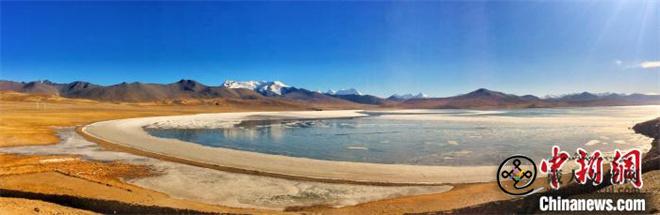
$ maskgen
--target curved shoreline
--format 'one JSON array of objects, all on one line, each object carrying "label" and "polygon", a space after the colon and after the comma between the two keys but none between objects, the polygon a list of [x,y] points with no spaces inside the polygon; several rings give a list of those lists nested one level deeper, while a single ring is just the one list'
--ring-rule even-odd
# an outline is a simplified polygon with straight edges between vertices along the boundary
[{"label": "curved shoreline", "polygon": [[141,128],[154,122],[199,119],[220,121],[225,120],[242,120],[249,116],[268,116],[285,118],[310,119],[348,117],[355,117],[362,116],[359,111],[321,111],[268,112],[226,113],[137,118],[97,122],[76,128],[77,132],[87,139],[108,148],[165,160],[225,171],[259,175],[288,179],[334,183],[392,186],[427,185],[442,185],[458,183],[469,183],[491,181],[497,167],[483,166],[456,167],[452,166],[422,166],[395,164],[383,164],[340,161],[332,161],[276,155],[222,148],[204,146],[174,139],[160,138],[150,135]]}]

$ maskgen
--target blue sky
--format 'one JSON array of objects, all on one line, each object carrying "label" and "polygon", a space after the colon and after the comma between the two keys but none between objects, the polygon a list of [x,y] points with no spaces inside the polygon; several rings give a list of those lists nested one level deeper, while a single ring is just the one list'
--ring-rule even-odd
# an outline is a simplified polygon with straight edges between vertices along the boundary
[{"label": "blue sky", "polygon": [[225,80],[281,80],[290,85],[316,90],[338,89],[354,87],[366,93],[385,96],[395,93],[410,93],[423,92],[433,96],[450,96],[483,87],[511,93],[543,95],[590,91],[597,92],[660,93],[660,2],[649,1],[473,2],[164,2],[13,2],[1,1],[0,6],[0,79],[25,81],[46,79],[59,82],[83,80],[106,85],[126,81],[169,83],[183,78],[197,80],[208,85],[219,85]]}]

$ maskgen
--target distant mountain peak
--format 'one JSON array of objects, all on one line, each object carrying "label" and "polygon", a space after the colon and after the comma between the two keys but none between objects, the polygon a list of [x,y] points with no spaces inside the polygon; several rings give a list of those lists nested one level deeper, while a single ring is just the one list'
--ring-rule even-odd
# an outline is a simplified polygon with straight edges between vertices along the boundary
[{"label": "distant mountain peak", "polygon": [[122,82],[116,85],[139,85],[143,83],[137,81],[129,82],[124,82],[126,81]]},{"label": "distant mountain peak", "polygon": [[500,93],[495,91],[494,91],[484,88],[481,88],[477,89],[467,94],[489,94]]},{"label": "distant mountain peak", "polygon": [[421,92],[415,95],[411,94],[411,93],[399,95],[400,94],[395,94],[389,97],[388,99],[393,100],[404,100],[415,99],[428,98],[429,96]]},{"label": "distant mountain peak", "polygon": [[536,96],[532,95],[525,95],[520,97],[521,99],[530,101],[535,100],[540,100],[540,98]]},{"label": "distant mountain peak", "polygon": [[88,82],[82,81],[75,81],[66,85],[66,88],[69,90],[79,90],[88,88],[93,87],[97,87],[97,85],[92,84]]},{"label": "distant mountain peak", "polygon": [[192,80],[191,80],[182,79],[177,82],[173,84],[177,85],[181,90],[187,91],[198,92],[203,90],[207,87],[206,86],[196,81]]},{"label": "distant mountain peak", "polygon": [[34,85],[39,84],[50,85],[54,85],[55,83],[48,80],[39,80],[35,81],[32,81],[25,84]]},{"label": "distant mountain peak", "polygon": [[335,91],[336,90],[327,90],[329,91],[325,94],[334,95],[363,95],[361,92],[353,88],[348,88],[350,89],[343,89]]},{"label": "distant mountain peak", "polygon": [[33,81],[34,83],[47,84],[55,84],[54,82],[47,80],[36,80],[38,81]]},{"label": "distant mountain peak", "polygon": [[599,99],[602,96],[588,92],[585,91],[585,92],[573,94],[569,94],[561,96],[558,99],[565,101],[587,101]]},{"label": "distant mountain peak", "polygon": [[198,84],[200,83],[194,80],[186,79],[182,79],[176,82],[177,83],[181,83],[179,84],[188,83],[193,83]]},{"label": "distant mountain peak", "polygon": [[499,97],[505,97],[508,95],[502,92],[494,91],[484,88],[480,88],[478,89],[473,91],[466,94],[460,95],[463,97],[494,97],[492,96]]},{"label": "distant mountain peak", "polygon": [[291,87],[280,81],[242,81],[226,80],[223,84],[224,87],[229,88],[238,89],[236,88],[243,89],[248,89],[253,90],[260,93],[264,95],[282,95],[282,90]]},{"label": "distant mountain peak", "polygon": [[74,81],[70,83],[68,84],[89,84],[89,82],[83,81]]},{"label": "distant mountain peak", "polygon": [[586,91],[583,92],[576,95],[588,96],[597,95]]}]

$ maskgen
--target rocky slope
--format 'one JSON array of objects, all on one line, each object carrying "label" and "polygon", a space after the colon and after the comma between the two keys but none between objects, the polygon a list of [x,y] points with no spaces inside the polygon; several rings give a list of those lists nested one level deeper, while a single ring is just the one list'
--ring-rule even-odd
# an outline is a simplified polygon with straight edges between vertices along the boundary
[{"label": "rocky slope", "polygon": [[655,119],[644,122],[636,124],[632,129],[637,133],[644,135],[653,139],[652,143],[651,141],[652,146],[648,153],[644,156],[643,161],[643,169],[656,170],[660,170],[660,118]]}]

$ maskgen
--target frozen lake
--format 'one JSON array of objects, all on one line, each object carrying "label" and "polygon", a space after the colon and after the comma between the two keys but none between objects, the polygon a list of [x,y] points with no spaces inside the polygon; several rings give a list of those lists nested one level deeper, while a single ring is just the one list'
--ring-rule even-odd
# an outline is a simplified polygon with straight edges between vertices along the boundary
[{"label": "frozen lake", "polygon": [[145,128],[149,134],[157,137],[172,138],[207,146],[228,148],[255,152],[326,160],[397,164],[468,166],[477,165],[497,165],[508,156],[515,154],[523,154],[538,159],[549,156],[552,145],[559,145],[562,149],[572,153],[579,147],[592,151],[597,149],[606,152],[616,149],[627,149],[635,147],[647,147],[650,140],[633,132],[630,128],[636,123],[660,116],[660,106],[629,106],[627,107],[607,107],[499,110],[491,111],[463,110],[411,110],[389,111],[365,111],[369,116],[340,119],[306,120],[271,119],[267,120],[246,120],[233,126],[222,128],[173,128],[163,129]]}]

